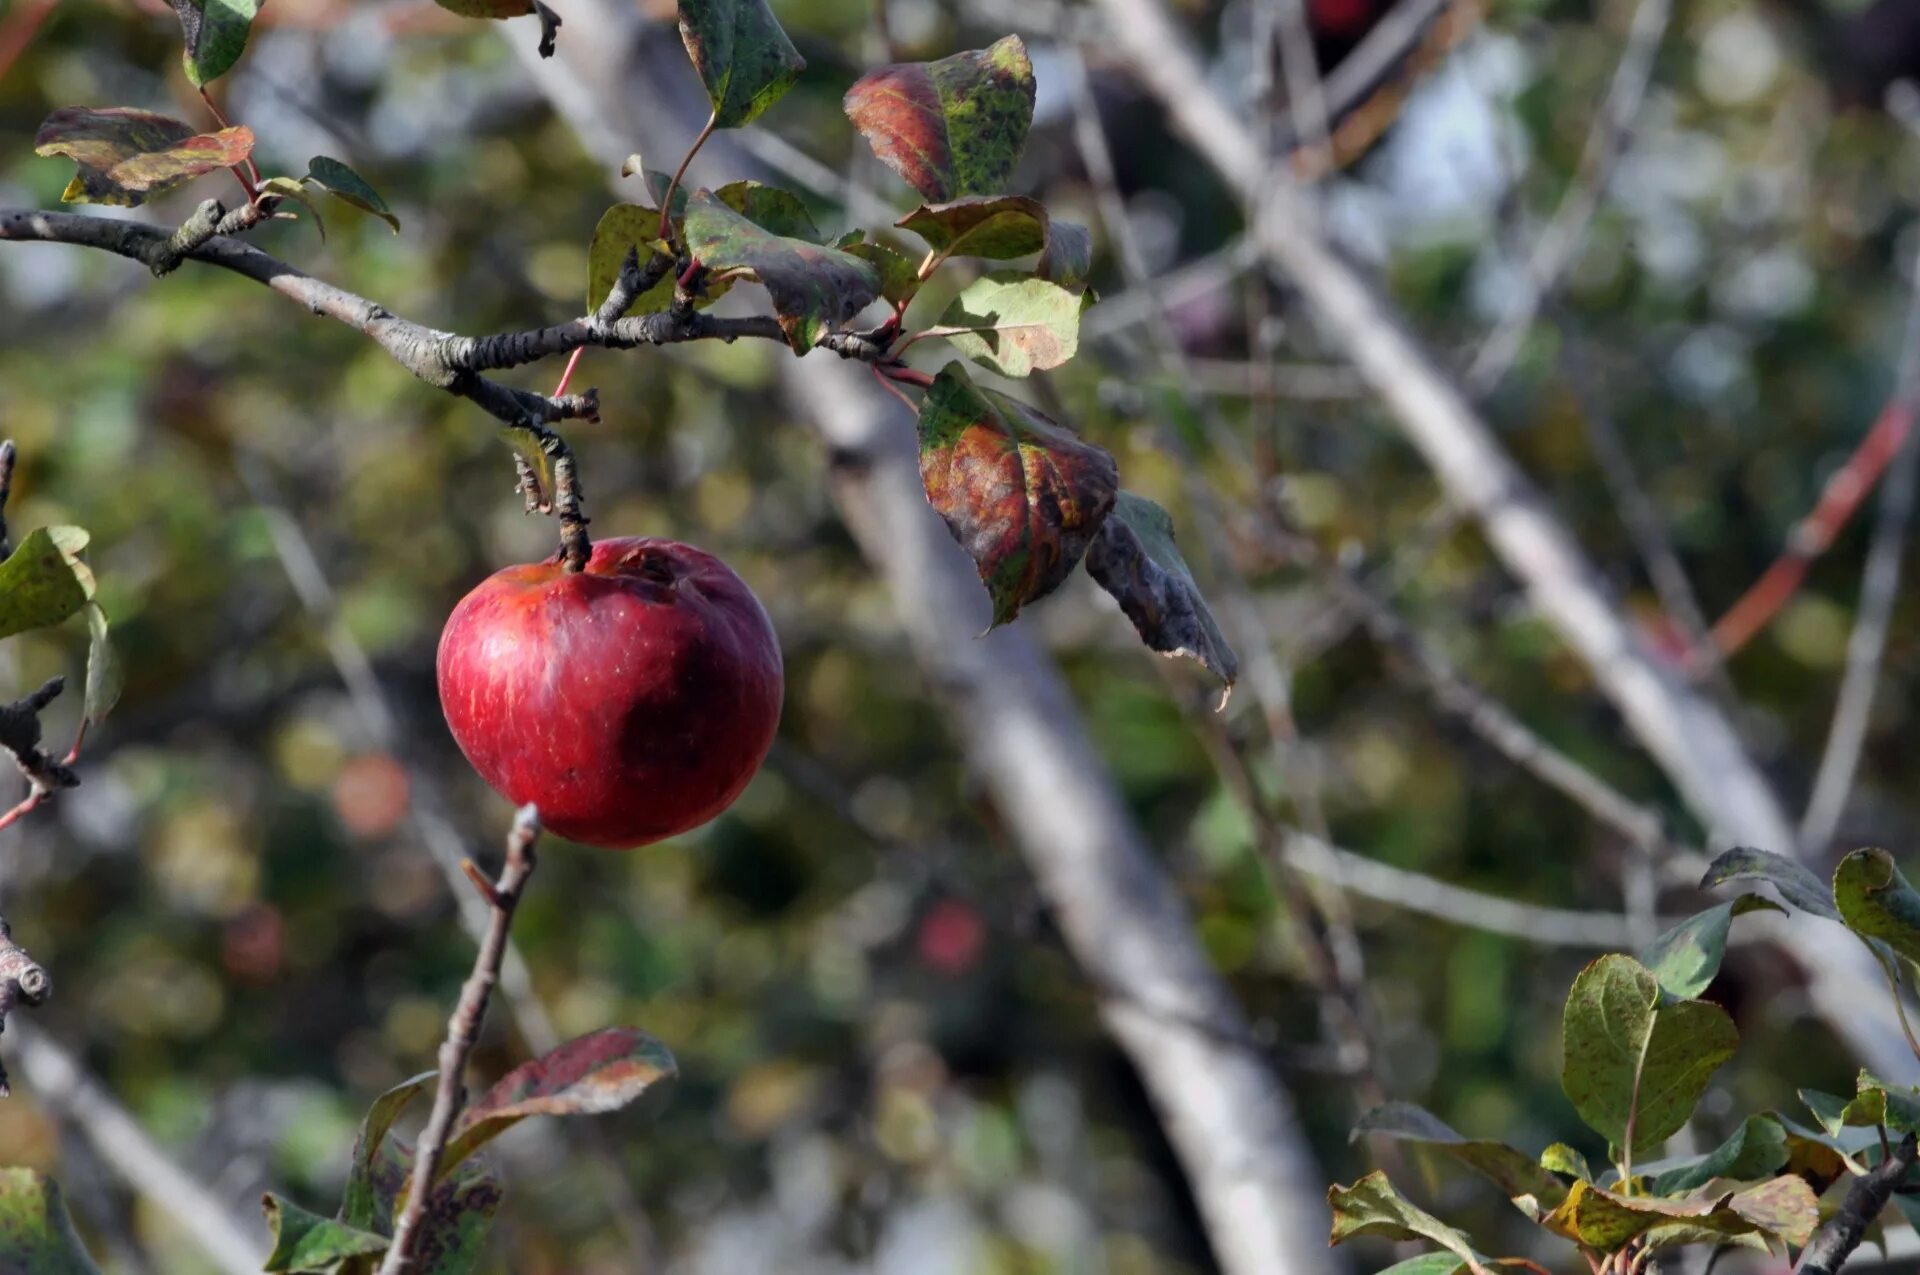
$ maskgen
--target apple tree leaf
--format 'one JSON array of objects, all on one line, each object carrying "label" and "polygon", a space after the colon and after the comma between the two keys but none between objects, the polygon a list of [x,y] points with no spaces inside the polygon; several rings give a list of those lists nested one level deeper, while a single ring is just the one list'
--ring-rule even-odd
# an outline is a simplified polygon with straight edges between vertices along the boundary
[{"label": "apple tree leaf", "polygon": [[443,1163],[443,1173],[458,1167],[474,1151],[523,1119],[537,1115],[563,1116],[605,1114],[628,1106],[657,1083],[677,1074],[677,1063],[664,1045],[639,1029],[612,1026],[574,1039],[540,1057],[516,1067],[463,1111],[448,1144]]},{"label": "apple tree leaf", "polygon": [[270,1192],[262,1200],[267,1223],[274,1236],[274,1246],[263,1267],[266,1272],[334,1272],[346,1259],[381,1254],[391,1245],[387,1236],[364,1231],[344,1222],[316,1215]]},{"label": "apple tree leaf", "polygon": [[264,180],[258,185],[262,192],[302,204],[309,212],[322,242],[326,242],[326,231],[317,201],[310,195],[301,181],[287,176],[275,176]]},{"label": "apple tree leaf", "polygon": [[429,1071],[417,1075],[389,1089],[376,1098],[364,1117],[353,1147],[340,1216],[349,1225],[364,1230],[389,1230],[392,1223],[387,1209],[398,1190],[398,1183],[379,1181],[380,1170],[385,1162],[381,1157],[394,1123],[418,1095],[437,1081],[437,1072]]},{"label": "apple tree leaf", "polygon": [[1486,1260],[1473,1249],[1466,1235],[1425,1212],[1399,1194],[1381,1171],[1373,1171],[1350,1187],[1334,1186],[1328,1191],[1328,1203],[1333,1215],[1329,1244],[1336,1245],[1361,1235],[1397,1240],[1425,1239],[1442,1246],[1478,1275],[1486,1275]]},{"label": "apple tree leaf", "polygon": [[985,49],[965,52],[932,62],[893,64],[867,73],[847,91],[843,103],[846,114],[871,145],[877,156],[928,201],[940,204],[963,196],[998,194],[1018,164],[1033,117],[1035,98],[1034,72],[1023,42],[1011,34]]},{"label": "apple tree leaf", "polygon": [[950,201],[921,205],[894,224],[919,236],[943,257],[957,255],[1006,260],[1041,252],[1047,245],[1049,218],[1043,204],[1022,195],[967,196]]},{"label": "apple tree leaf", "polygon": [[856,230],[850,232],[835,244],[837,248],[872,264],[880,274],[882,296],[890,303],[901,305],[911,300],[918,292],[924,281],[919,278],[917,263],[905,253],[885,242],[866,239],[864,231]]},{"label": "apple tree leaf", "polygon": [[30,1272],[34,1275],[101,1275],[99,1270],[82,1245],[76,1233],[57,1184],[42,1173],[26,1168],[0,1168],[0,1271]]},{"label": "apple tree leaf", "polygon": [[124,685],[124,672],[110,635],[108,618],[98,602],[90,600],[85,605],[89,634],[89,648],[84,693],[83,712],[88,725],[97,725],[102,722],[117,702]]},{"label": "apple tree leaf", "polygon": [[400,222],[374,187],[344,162],[326,156],[316,156],[310,160],[308,173],[303,180],[349,205],[378,217],[387,222],[396,234],[400,229]]},{"label": "apple tree leaf", "polygon": [[1012,621],[1022,607],[1055,589],[1078,563],[1113,508],[1117,490],[1117,464],[1107,451],[1084,441],[1028,405],[996,391],[976,386],[957,360],[938,373],[923,401],[918,422],[920,469],[927,498],[973,561],[993,601],[993,626]]},{"label": "apple tree leaf", "polygon": [[183,64],[189,80],[197,87],[203,87],[229,70],[244,52],[251,26],[259,11],[261,0],[171,0],[182,27],[184,39]]},{"label": "apple tree leaf", "polygon": [[86,543],[86,533],[77,527],[38,528],[27,536],[0,566],[0,638],[62,622],[89,604],[94,591],[94,576],[76,556]]},{"label": "apple tree leaf", "polygon": [[1471,1269],[1457,1255],[1446,1252],[1434,1252],[1424,1254],[1393,1265],[1381,1271],[1377,1275],[1455,1275],[1459,1272]]},{"label": "apple tree leaf", "polygon": [[1829,886],[1799,862],[1781,855],[1748,847],[1737,847],[1716,856],[1701,881],[1701,888],[1708,889],[1734,880],[1760,880],[1772,885],[1791,908],[1837,922],[1842,919]]},{"label": "apple tree leaf", "polygon": [[[669,188],[670,177],[648,169],[643,176],[655,203],[651,206],[630,203],[616,204],[602,215],[589,246],[588,312],[596,311],[611,291],[629,251],[643,269],[656,265],[654,258],[666,255],[667,246],[659,237],[659,201]],[[803,201],[791,192],[751,180],[731,182],[712,193],[721,202],[770,233],[816,243],[823,237]],[[664,274],[629,307],[629,313],[644,314],[665,310],[673,299],[676,281],[671,274]],[[689,192],[677,186],[673,192],[672,226],[682,237]],[[714,303],[730,289],[728,282],[709,279],[704,296],[696,303],[703,307]]]},{"label": "apple tree leaf", "polygon": [[132,108],[63,108],[48,115],[35,138],[36,152],[43,156],[63,156],[76,162],[79,170],[62,195],[63,202],[137,206],[149,198],[205,174],[243,162],[254,146],[254,134],[243,125],[204,134],[196,133],[189,125],[166,116]]},{"label": "apple tree leaf", "polygon": [[752,121],[791,87],[806,64],[764,0],[678,0],[679,27],[685,47],[702,80],[713,107],[715,126],[722,128],[736,128]]},{"label": "apple tree leaf", "polygon": [[[470,1156],[435,1182],[424,1216],[418,1252],[424,1256],[423,1267],[434,1275],[470,1275],[479,1268],[489,1230],[505,1191],[500,1177],[483,1156]],[[412,1181],[414,1160],[412,1148],[395,1137],[382,1142],[372,1179],[378,1188],[377,1207],[388,1220],[378,1229],[389,1234],[393,1222],[404,1209]],[[362,1266],[349,1262],[340,1275],[375,1275],[372,1259],[356,1259]]]},{"label": "apple tree leaf", "polygon": [[1087,297],[1040,278],[1000,271],[976,280],[957,295],[926,335],[944,337],[971,360],[1001,375],[1018,378],[1062,365],[1077,354],[1080,315],[1087,305]]},{"label": "apple tree leaf", "polygon": [[1237,677],[1237,657],[1215,620],[1175,542],[1171,516],[1157,503],[1124,489],[1117,496],[1112,514],[1086,552],[1089,574],[1116,599],[1148,647],[1170,657],[1184,656],[1198,661],[1231,688]]},{"label": "apple tree leaf", "polygon": [[1364,1114],[1352,1129],[1353,1140],[1372,1133],[1438,1150],[1492,1181],[1528,1217],[1536,1219],[1559,1204],[1567,1194],[1566,1186],[1534,1158],[1503,1142],[1464,1138],[1434,1114],[1410,1102],[1389,1102]]},{"label": "apple tree leaf", "polygon": [[1716,1178],[1756,1180],[1780,1170],[1788,1161],[1787,1132],[1778,1119],[1767,1114],[1748,1117],[1734,1133],[1712,1152],[1664,1171],[1653,1178],[1652,1189],[1655,1195],[1670,1196],[1693,1190]]},{"label": "apple tree leaf", "polygon": [[1864,939],[1882,943],[1909,962],[1920,964],[1920,897],[1900,871],[1890,853],[1880,848],[1867,848],[1854,851],[1843,858],[1833,874],[1833,896],[1841,918],[1848,928]]},{"label": "apple tree leaf", "polygon": [[700,190],[689,199],[684,235],[688,250],[712,272],[738,271],[759,281],[768,291],[779,324],[794,352],[804,353],[837,325],[851,318],[880,294],[880,273],[869,263],[842,251],[800,239],[772,233],[727,205],[711,191]]},{"label": "apple tree leaf", "polygon": [[1046,245],[1036,268],[1040,277],[1067,287],[1083,287],[1090,276],[1092,265],[1092,237],[1087,228],[1077,223],[1049,218]]},{"label": "apple tree leaf", "polygon": [[1678,1000],[1691,999],[1703,991],[1717,974],[1724,957],[1732,918],[1762,908],[1782,912],[1787,910],[1759,895],[1749,895],[1699,912],[1656,938],[1638,957],[1653,972],[1666,996]]},{"label": "apple tree leaf", "polygon": [[1563,1087],[1581,1118],[1610,1142],[1634,1155],[1654,1149],[1686,1123],[1713,1073],[1734,1054],[1738,1034],[1725,1011],[1709,1003],[1693,1000],[1662,1004],[1661,990],[1653,973],[1632,958],[1616,954],[1599,958],[1579,974],[1570,993],[1563,1017]]},{"label": "apple tree leaf", "polygon": [[1542,1167],[1559,1174],[1591,1182],[1593,1175],[1587,1160],[1583,1153],[1564,1143],[1555,1142],[1544,1149],[1539,1158]]}]

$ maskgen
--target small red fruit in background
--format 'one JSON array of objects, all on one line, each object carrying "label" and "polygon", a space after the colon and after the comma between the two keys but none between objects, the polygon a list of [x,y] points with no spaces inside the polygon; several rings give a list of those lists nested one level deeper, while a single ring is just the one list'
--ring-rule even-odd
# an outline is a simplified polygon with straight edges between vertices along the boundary
[{"label": "small red fruit in background", "polygon": [[535,802],[545,828],[570,840],[625,849],[676,835],[714,818],[735,799],[761,765],[775,735],[783,694],[782,662],[776,634],[755,595],[724,562],[698,549],[666,539],[628,538],[597,541],[584,570],[570,574],[558,560],[510,567],[489,577],[458,603],[443,631],[437,657],[438,687],[445,717],[464,754],[490,786],[516,804]]}]

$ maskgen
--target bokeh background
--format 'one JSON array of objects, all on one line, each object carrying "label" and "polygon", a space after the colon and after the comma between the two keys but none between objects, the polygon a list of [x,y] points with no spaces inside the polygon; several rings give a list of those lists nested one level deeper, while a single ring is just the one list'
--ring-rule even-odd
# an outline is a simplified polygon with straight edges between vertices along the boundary
[{"label": "bokeh background", "polygon": [[[190,265],[168,280],[80,248],[0,247],[0,429],[22,447],[11,524],[84,524],[129,675],[121,708],[87,744],[80,788],[0,836],[0,907],[57,985],[30,1023],[78,1054],[159,1141],[247,1218],[267,1186],[330,1210],[360,1110],[381,1089],[429,1066],[471,951],[436,851],[494,855],[510,813],[464,766],[438,714],[431,668],[440,622],[486,572],[550,551],[551,525],[521,512],[508,449],[478,411],[416,382],[367,341],[247,282]],[[723,555],[761,594],[782,636],[789,690],[775,755],[735,808],[698,833],[624,855],[551,844],[516,929],[538,1005],[560,1035],[634,1023],[676,1052],[682,1077],[637,1109],[595,1124],[530,1122],[501,1145],[510,1188],[486,1270],[529,1272],[1208,1272],[1212,1260],[1164,1136],[907,648],[890,601],[834,512],[823,447],[772,391],[777,345],[586,353],[606,418],[571,430],[598,533],[676,535]],[[904,55],[932,58],[1019,30],[1034,48],[1040,108],[1017,188],[1096,228],[1098,305],[1077,362],[1049,377],[1040,402],[1119,455],[1128,483],[1171,507],[1203,584],[1243,579],[1266,647],[1289,675],[1299,740],[1272,750],[1270,717],[1244,692],[1217,718],[1203,674],[1157,661],[1084,575],[1020,619],[1061,661],[1096,741],[1299,1104],[1329,1182],[1372,1167],[1345,1134],[1370,1085],[1532,1150],[1559,1139],[1600,1153],[1558,1090],[1560,1003],[1591,948],[1525,942],[1358,898],[1350,903],[1379,1050],[1364,1077],[1323,1020],[1317,975],[1261,826],[1320,821],[1338,846],[1503,899],[1626,916],[1633,851],[1447,717],[1300,571],[1270,552],[1207,553],[1196,520],[1236,528],[1269,489],[1331,556],[1393,587],[1400,613],[1537,731],[1697,839],[1700,832],[1473,530],[1438,513],[1435,483],[1284,289],[1249,268],[1234,204],[1094,41],[1088,59],[1127,214],[1194,375],[1166,376],[1151,357],[1160,316],[1124,278],[1074,135],[1057,35],[1083,17],[1075,8],[892,0],[888,27]],[[1638,120],[1557,305],[1483,409],[1638,615],[1661,612],[1591,447],[1584,416],[1609,417],[1710,616],[1764,569],[1891,391],[1915,256],[1920,149],[1881,103],[1881,72],[1836,69],[1819,38],[1860,8],[1680,0]],[[513,50],[534,24],[470,23],[416,1],[273,0],[222,100],[259,134],[262,170],[300,172],[317,152],[348,159],[386,194],[404,229],[330,205],[324,244],[309,222],[264,227],[261,246],[415,319],[472,334],[563,320],[582,308],[586,246],[610,183]],[[1619,2],[1500,0],[1422,71],[1382,138],[1324,185],[1331,233],[1378,277],[1440,359],[1464,367],[1512,300],[1518,260],[1576,176],[1632,14]],[[37,123],[58,105],[138,105],[205,119],[178,66],[178,24],[161,4],[62,0],[0,77],[0,204],[55,207],[69,166],[31,154]],[[1820,757],[1856,604],[1870,516],[1857,518],[1802,591],[1726,670],[1748,745],[1796,807]],[[1745,1036],[1692,1135],[1703,1146],[1800,1087],[1847,1090],[1852,1068],[1777,951],[1742,945],[1717,989]],[[0,1106],[0,1158],[58,1175],[99,1258],[117,1272],[208,1270],[178,1222],[140,1197],[26,1084]],[[871,7],[855,0],[776,3],[811,67],[762,126],[897,209],[910,203],[839,115],[838,97],[878,51]],[[1897,606],[1861,777],[1834,845],[1911,845],[1916,610]],[[1251,64],[1249,4],[1200,1],[1181,14],[1247,112],[1278,111]],[[82,667],[79,624],[0,647],[9,688]],[[1456,1174],[1413,1175],[1409,1188],[1444,1215],[1501,1232],[1503,1203]],[[502,1005],[476,1059],[486,1078],[527,1056],[526,1024]],[[1184,397],[1196,385],[1244,450],[1221,450]],[[177,222],[217,181],[140,212]],[[824,228],[856,224],[830,195],[807,191]],[[1662,889],[1662,915],[1689,910],[1687,890]],[[550,389],[558,363],[508,377]],[[1250,769],[1258,818],[1229,772]]]}]

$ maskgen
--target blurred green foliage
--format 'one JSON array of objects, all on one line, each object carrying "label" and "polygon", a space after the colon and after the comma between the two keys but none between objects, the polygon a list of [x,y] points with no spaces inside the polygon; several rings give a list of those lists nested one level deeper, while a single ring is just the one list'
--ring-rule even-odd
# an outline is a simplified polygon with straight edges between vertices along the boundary
[{"label": "blurred green foliage", "polygon": [[[431,663],[441,618],[494,567],[550,551],[552,527],[520,512],[507,450],[473,407],[416,383],[367,341],[250,283],[191,266],[158,283],[132,264],[72,248],[0,248],[0,427],[22,446],[14,525],[83,524],[129,678],[119,713],[88,741],[80,788],[0,838],[0,906],[59,987],[34,1022],[70,1041],[181,1159],[246,1209],[267,1184],[314,1205],[336,1195],[356,1118],[373,1095],[428,1065],[472,951],[408,810],[433,791],[476,853],[493,854],[510,813],[464,766],[438,717]],[[697,834],[623,855],[551,846],[515,932],[562,1034],[633,1022],[673,1048],[682,1078],[604,1127],[674,1269],[990,1271],[1206,1271],[1210,1261],[1162,1134],[909,656],[888,598],[832,512],[821,449],[771,392],[776,346],[586,353],[578,383],[599,386],[605,422],[573,429],[597,532],[674,534],[723,555],[763,597],[783,638],[790,691],[775,757],[735,809]],[[1888,393],[1913,255],[1916,149],[1883,116],[1833,113],[1804,47],[1733,0],[1687,0],[1659,63],[1646,116],[1554,321],[1539,326],[1487,411],[1639,613],[1658,610],[1588,446],[1563,368],[1587,363],[1711,615],[1767,564]],[[570,317],[608,187],[491,26],[420,20],[409,7],[287,3],[227,82],[266,172],[301,172],[310,153],[344,155],[384,193],[406,230],[332,206],[326,246],[303,224],[260,229],[263,247],[420,321],[476,334]],[[1392,289],[1437,352],[1464,357],[1489,327],[1501,272],[1570,181],[1621,40],[1623,14],[1514,0],[1442,67],[1379,148],[1336,184]],[[1522,901],[1616,912],[1628,849],[1445,719],[1358,633],[1318,653],[1293,649],[1329,604],[1283,563],[1212,561],[1187,540],[1199,577],[1243,570],[1282,657],[1298,656],[1293,705],[1333,840],[1386,862]],[[1209,759],[1204,678],[1146,654],[1107,598],[1080,578],[1020,620],[1056,651],[1114,776],[1191,901],[1204,942],[1269,1040],[1333,1180],[1369,1168],[1344,1135],[1361,1102],[1323,1032],[1308,966],[1253,831]],[[1558,1086],[1559,1007],[1587,952],[1529,947],[1356,902],[1387,1085],[1474,1136],[1587,1145]],[[1544,736],[1691,831],[1669,792],[1469,528],[1449,535],[1398,596],[1405,614]],[[1437,495],[1429,476],[1368,400],[1224,396],[1222,407],[1253,448],[1275,457],[1295,514],[1326,545],[1374,567],[1419,538]],[[0,85],[0,203],[53,206],[68,167],[31,156],[32,131],[53,106],[136,104],[198,119],[168,13],[67,0]],[[1803,594],[1730,668],[1748,739],[1790,800],[1803,801],[1831,713],[1866,537],[1850,528]],[[1129,483],[1194,526],[1188,476],[1241,528],[1255,476],[1203,446],[1192,476],[1165,443],[1181,409],[1137,325],[1096,339],[1049,382],[1061,416],[1116,453]],[[629,1269],[598,1169],[557,1131],[526,1128],[503,1140],[510,1190],[488,1270],[593,1272]],[[1739,1020],[1744,1046],[1692,1135],[1701,1150],[1798,1087],[1847,1089],[1847,1060],[1796,996],[1746,994],[1779,978],[1779,954],[1741,947],[1712,991]],[[1101,77],[1129,203],[1158,270],[1215,251],[1238,231],[1229,200],[1122,81]],[[5,1158],[58,1175],[88,1236],[132,1233],[167,1274],[204,1269],[178,1227],[99,1177],[82,1189],[76,1140],[23,1092],[0,1107]],[[836,168],[861,152],[836,103],[860,65],[867,10],[853,0],[778,5],[811,68],[766,124]],[[1907,845],[1917,816],[1903,743],[1920,653],[1911,598],[1898,608],[1860,788],[1842,842]],[[1241,277],[1176,307],[1178,333],[1197,356],[1242,361],[1278,324],[1283,362],[1333,358],[1284,290]],[[1097,225],[1041,41],[1033,35],[1043,102],[1017,188]],[[1501,145],[1476,197],[1448,203],[1424,192],[1453,166],[1458,96],[1482,102]],[[895,18],[916,57],[984,44],[1006,26],[920,3]],[[10,687],[81,669],[86,635],[74,625],[0,646]],[[1260,710],[1243,692],[1223,721],[1283,814],[1302,779],[1272,759]],[[290,516],[338,594],[338,632],[302,607],[281,557]],[[333,653],[363,649],[401,726],[390,746],[353,705]],[[1449,1173],[1431,1183],[1449,1218],[1497,1235],[1503,1203]],[[477,1061],[489,1079],[527,1055],[498,1011]],[[1095,283],[1115,306],[1128,290],[1098,229]],[[1187,15],[1204,38],[1246,16],[1198,4]],[[49,718],[58,739],[79,709],[69,695]],[[156,202],[176,221],[200,193]],[[510,375],[545,388],[557,366]]]}]

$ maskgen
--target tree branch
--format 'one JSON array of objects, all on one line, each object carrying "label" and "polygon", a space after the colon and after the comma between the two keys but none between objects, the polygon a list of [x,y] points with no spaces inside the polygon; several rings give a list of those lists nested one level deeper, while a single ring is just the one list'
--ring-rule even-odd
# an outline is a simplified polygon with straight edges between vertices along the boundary
[{"label": "tree branch", "polygon": [[[13,940],[10,928],[4,918],[0,918],[0,1031],[4,1031],[6,1015],[19,1003],[33,1008],[44,1004],[51,994],[51,980],[46,970]],[[9,1081],[4,1067],[0,1065],[0,1097],[11,1096]]]},{"label": "tree branch", "polygon": [[1803,1251],[1795,1275],[1835,1275],[1861,1242],[1867,1228],[1885,1207],[1898,1187],[1903,1184],[1918,1155],[1915,1135],[1909,1133],[1879,1164],[1852,1185],[1839,1212],[1826,1222]]},{"label": "tree branch", "polygon": [[537,808],[530,804],[519,809],[506,843],[505,863],[498,879],[490,883],[470,861],[465,865],[469,877],[492,909],[491,923],[448,1025],[447,1036],[439,1051],[439,1081],[430,1117],[415,1149],[412,1182],[390,1246],[379,1268],[379,1275],[399,1275],[413,1267],[413,1249],[419,1241],[419,1227],[426,1214],[444,1149],[465,1101],[464,1072],[476,1044],[492,991],[498,979],[515,911],[536,864],[535,846],[540,830]]}]

